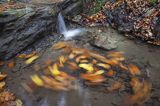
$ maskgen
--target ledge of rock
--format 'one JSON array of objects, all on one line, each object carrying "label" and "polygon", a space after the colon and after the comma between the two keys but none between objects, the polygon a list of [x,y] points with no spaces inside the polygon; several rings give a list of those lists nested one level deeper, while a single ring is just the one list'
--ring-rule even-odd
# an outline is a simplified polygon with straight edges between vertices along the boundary
[{"label": "ledge of rock", "polygon": [[44,36],[52,33],[53,29],[55,30],[56,28],[56,20],[57,22],[56,16],[53,12],[53,9],[50,7],[43,7],[35,9],[34,10],[28,13],[24,14],[20,16],[13,15],[9,14],[8,15],[0,16],[0,24],[1,28],[0,33],[0,49],[0,59],[5,60],[3,59],[8,59],[20,52],[27,47],[33,43],[38,39],[44,37]]}]

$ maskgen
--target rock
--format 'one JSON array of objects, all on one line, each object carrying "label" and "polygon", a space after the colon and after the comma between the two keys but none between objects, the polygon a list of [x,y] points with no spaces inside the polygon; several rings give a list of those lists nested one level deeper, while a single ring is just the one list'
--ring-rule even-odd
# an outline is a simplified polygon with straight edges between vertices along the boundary
[{"label": "rock", "polygon": [[[8,59],[15,55],[33,43],[38,39],[43,37],[46,35],[51,34],[53,29],[55,30],[56,28],[56,20],[57,22],[56,16],[51,15],[51,10],[53,10],[49,7],[42,7],[37,9],[32,12],[26,13],[28,14],[21,16],[23,17],[15,17],[15,15],[9,15],[4,17],[0,17],[0,25],[4,27],[0,30],[1,35],[0,36],[0,58],[1,59]],[[4,20],[6,21],[1,21],[1,19]]]},{"label": "rock", "polygon": [[83,10],[82,5],[83,7],[82,0],[67,0],[63,2],[58,5],[58,7],[60,7],[61,12],[62,10],[63,15],[72,17],[72,18],[77,15],[81,13]]},{"label": "rock", "polygon": [[117,44],[117,42],[113,37],[109,36],[97,36],[93,42],[91,42],[91,46],[92,44],[93,46],[107,50],[112,50],[118,47]]}]

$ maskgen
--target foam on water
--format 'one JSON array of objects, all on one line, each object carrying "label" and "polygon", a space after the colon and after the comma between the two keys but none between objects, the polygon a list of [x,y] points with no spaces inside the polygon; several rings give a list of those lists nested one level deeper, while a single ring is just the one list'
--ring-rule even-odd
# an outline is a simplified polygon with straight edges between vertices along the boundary
[{"label": "foam on water", "polygon": [[64,19],[61,13],[59,13],[58,16],[58,29],[61,35],[62,34],[63,34],[65,39],[65,40],[69,40],[76,36],[80,35],[80,33],[84,30],[79,28],[77,29],[67,30],[67,27],[66,27]]}]

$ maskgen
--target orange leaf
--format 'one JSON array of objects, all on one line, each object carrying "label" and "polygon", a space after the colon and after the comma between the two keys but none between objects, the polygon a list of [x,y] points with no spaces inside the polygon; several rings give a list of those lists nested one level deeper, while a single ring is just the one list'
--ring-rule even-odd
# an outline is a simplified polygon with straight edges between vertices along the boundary
[{"label": "orange leaf", "polygon": [[129,70],[132,75],[140,75],[140,71],[138,67],[132,64],[129,64],[128,67]]},{"label": "orange leaf", "polygon": [[110,77],[114,76],[115,72],[116,71],[110,70],[105,74]]},{"label": "orange leaf", "polygon": [[81,74],[81,76],[80,74],[81,78],[89,81],[95,83],[100,83],[106,80],[105,79],[102,75],[97,74],[99,75],[91,74]]},{"label": "orange leaf", "polygon": [[106,55],[109,57],[117,57],[118,58],[123,57],[123,52],[110,52]]}]

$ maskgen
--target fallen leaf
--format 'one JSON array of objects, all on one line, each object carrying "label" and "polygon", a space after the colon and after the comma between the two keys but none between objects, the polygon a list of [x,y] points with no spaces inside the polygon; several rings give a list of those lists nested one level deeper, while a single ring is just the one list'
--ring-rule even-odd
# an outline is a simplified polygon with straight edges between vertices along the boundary
[{"label": "fallen leaf", "polygon": [[30,64],[37,59],[38,59],[39,56],[37,55],[34,56],[25,61],[25,64]]},{"label": "fallen leaf", "polygon": [[119,65],[121,69],[124,69],[122,70],[127,71],[128,69],[128,67],[124,66],[121,62]]},{"label": "fallen leaf", "polygon": [[4,62],[2,61],[0,61],[0,66],[4,65]]},{"label": "fallen leaf", "polygon": [[123,57],[123,54],[125,53],[121,52],[109,52],[107,55],[107,57],[114,57],[119,58]]},{"label": "fallen leaf", "polygon": [[3,81],[4,82],[0,82],[0,89],[1,91],[4,87],[6,83]]},{"label": "fallen leaf", "polygon": [[8,91],[2,91],[4,92],[0,92],[0,103],[3,103],[11,101],[15,101],[16,98],[14,94]]},{"label": "fallen leaf", "polygon": [[50,77],[44,76],[42,76],[42,78],[45,84],[44,83],[44,87],[55,90],[62,90],[67,91],[68,90],[65,84],[66,83],[59,82],[54,79]]},{"label": "fallen leaf", "polygon": [[21,58],[30,58],[37,54],[35,51],[29,54],[19,54],[18,57]]},{"label": "fallen leaf", "polygon": [[72,59],[76,57],[76,54],[72,53],[70,53],[69,58],[70,59]]},{"label": "fallen leaf", "polygon": [[34,83],[38,86],[43,86],[44,84],[42,79],[37,75],[32,75],[31,78]]},{"label": "fallen leaf", "polygon": [[55,76],[59,75],[60,73],[59,68],[58,70],[58,66],[55,62],[55,64],[52,65],[54,66],[49,66],[48,68],[52,75]]},{"label": "fallen leaf", "polygon": [[113,77],[115,73],[115,71],[111,70],[110,70],[105,74],[109,77]]},{"label": "fallen leaf", "polygon": [[97,60],[93,59],[92,62],[92,64],[97,64]]},{"label": "fallen leaf", "polygon": [[107,91],[112,92],[118,90],[122,87],[123,83],[120,81],[115,82],[114,84],[107,88]]},{"label": "fallen leaf", "polygon": [[105,81],[105,80],[104,76],[97,74],[99,75],[91,74],[81,74],[80,77],[85,80],[95,83],[100,83],[104,81]]},{"label": "fallen leaf", "polygon": [[60,56],[59,59],[59,65],[60,67],[64,67],[64,63],[66,62],[67,58],[64,56]]},{"label": "fallen leaf", "polygon": [[108,64],[100,63],[97,63],[96,65],[106,69],[110,69],[112,67]]},{"label": "fallen leaf", "polygon": [[5,74],[1,74],[0,72],[0,81],[1,81],[7,77],[7,75]]},{"label": "fallen leaf", "polygon": [[67,62],[68,66],[71,70],[77,71],[79,68],[77,64],[73,62]]},{"label": "fallen leaf", "polygon": [[55,44],[51,47],[54,49],[62,49],[67,47],[69,45],[65,42],[59,42]]},{"label": "fallen leaf", "polygon": [[140,75],[141,73],[138,67],[132,64],[129,64],[128,67],[129,70],[132,75]]},{"label": "fallen leaf", "polygon": [[14,59],[13,61],[12,59],[10,62],[9,60],[8,67],[10,69],[12,69],[14,67],[15,63]]},{"label": "fallen leaf", "polygon": [[76,62],[79,63],[81,61],[79,60],[86,59],[90,56],[85,55],[81,55],[76,58]]},{"label": "fallen leaf", "polygon": [[144,81],[142,84],[141,88],[136,92],[132,95],[128,96],[124,101],[124,105],[131,106],[129,105],[139,104],[144,102],[149,99],[149,98],[151,94],[151,85],[148,81]]},{"label": "fallen leaf", "polygon": [[20,99],[16,99],[16,106],[23,106],[23,104],[21,100]]},{"label": "fallen leaf", "polygon": [[140,80],[136,77],[132,77],[134,78],[131,78],[130,84],[134,93],[138,92],[141,88],[143,84],[142,85],[142,81],[141,83]]},{"label": "fallen leaf", "polygon": [[91,64],[87,64],[81,63],[83,64],[79,64],[79,67],[84,69],[87,70],[88,73],[90,73],[94,71],[93,65]]},{"label": "fallen leaf", "polygon": [[88,63],[90,61],[83,59],[85,60],[80,60],[80,63]]}]

